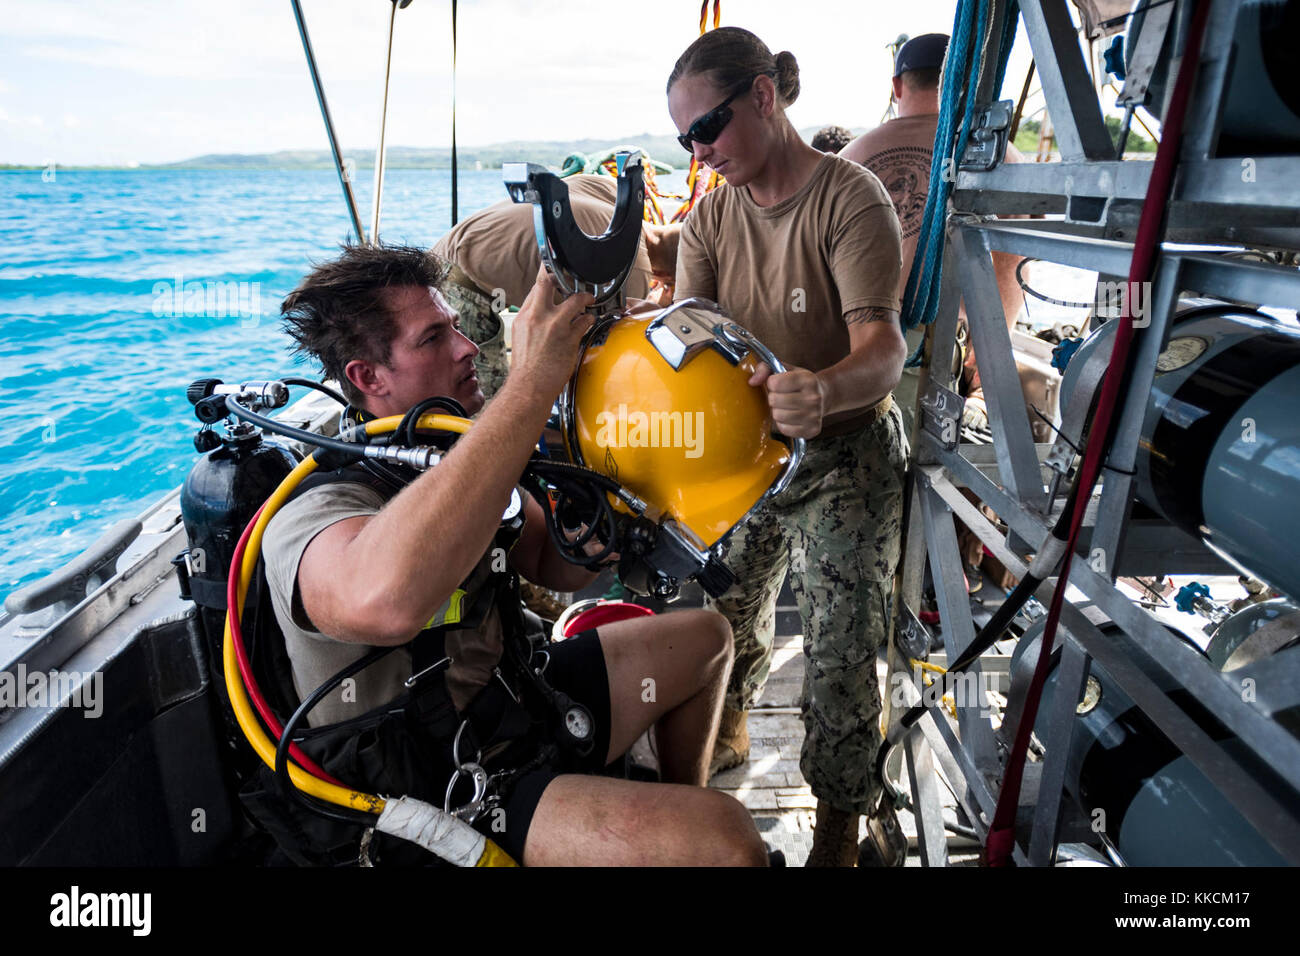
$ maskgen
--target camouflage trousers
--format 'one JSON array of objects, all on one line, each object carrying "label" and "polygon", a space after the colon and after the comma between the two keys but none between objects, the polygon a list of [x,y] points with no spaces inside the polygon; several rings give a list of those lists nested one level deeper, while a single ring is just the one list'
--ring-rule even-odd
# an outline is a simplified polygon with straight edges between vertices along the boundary
[{"label": "camouflage trousers", "polygon": [[735,533],[726,560],[738,580],[726,594],[708,604],[729,619],[735,639],[735,660],[725,702],[729,708],[750,710],[768,678],[775,632],[775,605],[787,570],[802,622],[805,671],[800,707],[805,731],[799,767],[816,797],[843,811],[867,813],[880,793],[873,763],[882,740],[879,723],[882,706],[877,679],[876,651],[886,638],[892,581],[898,563],[907,447],[899,409],[894,404],[875,424],[843,436],[814,439],[792,483]]},{"label": "camouflage trousers", "polygon": [[453,276],[440,287],[440,292],[460,317],[462,332],[479,347],[480,351],[474,362],[481,389],[485,397],[490,399],[504,383],[508,370],[502,322],[489,297],[466,279],[462,282],[453,268]]}]

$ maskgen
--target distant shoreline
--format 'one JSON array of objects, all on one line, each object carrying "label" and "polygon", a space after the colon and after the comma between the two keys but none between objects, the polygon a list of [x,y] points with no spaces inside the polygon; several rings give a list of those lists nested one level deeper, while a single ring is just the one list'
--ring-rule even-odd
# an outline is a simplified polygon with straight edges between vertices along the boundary
[{"label": "distant shoreline", "polygon": [[[334,164],[290,165],[263,165],[245,164],[241,165],[197,164],[143,164],[131,166],[91,166],[55,164],[58,172],[163,172],[186,171],[249,171],[253,172],[272,171],[335,171]],[[451,166],[427,165],[385,162],[385,170],[413,169],[428,171],[450,170]],[[0,164],[0,172],[42,172],[47,169],[47,165],[26,165]],[[458,170],[462,172],[492,171],[494,167],[458,165]],[[373,171],[373,164],[354,166],[357,171]]]},{"label": "distant shoreline", "polygon": [[[631,146],[643,149],[656,161],[684,170],[689,164],[689,158],[672,135],[643,133],[617,139],[599,140],[590,138],[568,141],[510,141],[482,146],[458,147],[456,168],[460,171],[499,170],[502,163],[526,161],[560,169],[569,155],[580,153],[594,160],[616,147]],[[299,149],[250,154],[212,153],[174,162],[100,165],[54,163],[56,170],[79,171],[258,170],[335,170],[332,153],[321,149]],[[393,146],[386,151],[385,169],[451,170],[451,149]],[[374,149],[345,149],[343,153],[344,162],[355,171],[374,171]],[[0,163],[0,172],[44,171],[49,164],[20,164]],[[820,126],[798,131],[809,141]],[[850,131],[855,135],[866,130],[856,128]]]}]

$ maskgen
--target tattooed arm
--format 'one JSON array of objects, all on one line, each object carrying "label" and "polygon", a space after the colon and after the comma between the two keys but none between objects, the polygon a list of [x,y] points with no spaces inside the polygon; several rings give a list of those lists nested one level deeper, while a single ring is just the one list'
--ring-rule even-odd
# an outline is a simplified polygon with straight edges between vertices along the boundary
[{"label": "tattooed arm", "polygon": [[898,385],[906,355],[906,345],[900,330],[898,312],[889,309],[870,307],[853,310],[845,315],[850,341],[850,354],[841,361],[819,373],[827,396],[824,415],[867,407],[877,402]]},{"label": "tattooed arm", "polygon": [[906,354],[906,346],[900,330],[897,310],[869,307],[849,311],[845,316],[850,338],[850,354],[834,365],[815,373],[805,369],[795,368],[776,376],[762,364],[749,384],[765,384],[775,423],[781,432],[792,437],[814,438],[821,430],[824,418],[839,412],[868,407],[881,399],[898,384]]}]

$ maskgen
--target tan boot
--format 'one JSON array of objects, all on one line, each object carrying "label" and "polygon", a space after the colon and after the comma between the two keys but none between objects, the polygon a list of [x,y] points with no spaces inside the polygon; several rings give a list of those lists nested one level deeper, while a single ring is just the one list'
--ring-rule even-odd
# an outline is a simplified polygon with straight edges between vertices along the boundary
[{"label": "tan boot", "polygon": [[813,844],[805,867],[853,867],[857,860],[859,815],[832,807],[820,799],[817,805]]},{"label": "tan boot", "polygon": [[722,771],[741,765],[748,759],[750,746],[747,724],[748,711],[723,707],[720,727],[709,769],[710,778]]}]

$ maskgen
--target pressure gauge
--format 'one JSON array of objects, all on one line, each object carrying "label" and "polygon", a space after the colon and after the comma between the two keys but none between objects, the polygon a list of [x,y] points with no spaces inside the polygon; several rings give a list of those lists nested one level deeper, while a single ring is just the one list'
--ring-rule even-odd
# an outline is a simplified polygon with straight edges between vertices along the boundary
[{"label": "pressure gauge", "polygon": [[565,726],[569,734],[577,741],[585,741],[591,737],[593,730],[591,715],[582,706],[569,707],[564,716]]}]

